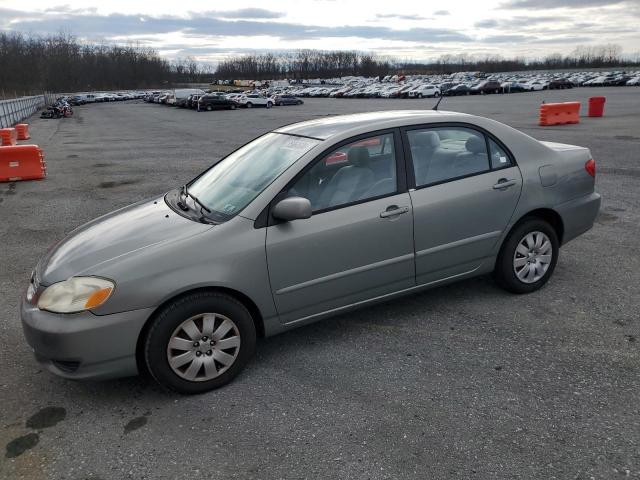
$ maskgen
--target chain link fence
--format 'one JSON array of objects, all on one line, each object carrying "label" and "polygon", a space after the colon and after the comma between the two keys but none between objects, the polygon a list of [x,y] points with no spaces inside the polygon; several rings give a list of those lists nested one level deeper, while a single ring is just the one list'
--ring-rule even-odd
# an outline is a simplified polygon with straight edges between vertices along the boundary
[{"label": "chain link fence", "polygon": [[50,102],[49,95],[45,94],[43,95],[31,96],[5,100],[0,100],[0,128],[4,128],[11,127],[30,116]]}]

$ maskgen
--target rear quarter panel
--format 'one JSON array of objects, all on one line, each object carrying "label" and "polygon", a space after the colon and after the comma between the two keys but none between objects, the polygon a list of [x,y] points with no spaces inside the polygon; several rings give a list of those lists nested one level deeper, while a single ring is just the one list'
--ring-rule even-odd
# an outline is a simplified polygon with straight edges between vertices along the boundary
[{"label": "rear quarter panel", "polygon": [[[499,242],[496,243],[495,252],[497,254],[504,238],[515,224],[522,218],[536,209],[550,209],[559,213],[565,225],[565,230],[569,235],[565,241],[588,229],[592,225],[599,206],[599,197],[594,192],[595,179],[585,171],[585,163],[592,158],[588,148],[560,144],[541,142],[517,130],[495,121],[476,117],[479,125],[495,135],[507,146],[515,158],[523,178],[523,185],[520,199],[512,217]],[[579,219],[571,219],[576,214],[580,215]]]}]

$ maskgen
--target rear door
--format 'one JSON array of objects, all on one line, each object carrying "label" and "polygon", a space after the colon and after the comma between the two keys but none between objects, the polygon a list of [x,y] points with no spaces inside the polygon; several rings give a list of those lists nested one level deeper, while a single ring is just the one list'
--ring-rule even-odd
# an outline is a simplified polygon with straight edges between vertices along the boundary
[{"label": "rear door", "polygon": [[274,300],[281,319],[285,323],[302,320],[312,316],[415,286],[413,239],[413,222],[410,197],[406,190],[406,179],[399,132],[391,130],[351,140],[328,151],[315,160],[273,201],[272,205],[285,196],[301,196],[309,199],[314,210],[311,218],[283,223],[272,222],[267,228],[266,249],[270,281]]},{"label": "rear door", "polygon": [[408,129],[404,133],[410,192],[414,214],[414,231],[416,262],[416,283],[420,285],[472,272],[491,256],[492,250],[509,221],[518,202],[522,186],[522,177],[513,157],[504,145],[500,144],[498,140],[469,125],[460,124],[447,125]]}]

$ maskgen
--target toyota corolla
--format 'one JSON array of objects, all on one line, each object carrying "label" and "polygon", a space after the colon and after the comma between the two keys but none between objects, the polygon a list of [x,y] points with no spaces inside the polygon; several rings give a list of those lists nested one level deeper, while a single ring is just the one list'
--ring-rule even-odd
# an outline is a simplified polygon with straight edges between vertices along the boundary
[{"label": "toyota corolla", "polygon": [[101,379],[133,375],[145,368],[163,387],[184,393],[198,393],[222,386],[238,375],[253,354],[257,337],[268,336],[361,306],[475,276],[492,273],[498,285],[518,295],[538,290],[549,280],[558,261],[560,247],[591,228],[599,210],[600,196],[594,191],[595,165],[588,148],[539,141],[491,119],[457,113],[428,111],[397,111],[330,117],[286,126],[265,134],[235,151],[187,184],[97,219],[79,228],[50,249],[37,264],[20,308],[24,332],[39,361],[55,374],[74,379]]}]

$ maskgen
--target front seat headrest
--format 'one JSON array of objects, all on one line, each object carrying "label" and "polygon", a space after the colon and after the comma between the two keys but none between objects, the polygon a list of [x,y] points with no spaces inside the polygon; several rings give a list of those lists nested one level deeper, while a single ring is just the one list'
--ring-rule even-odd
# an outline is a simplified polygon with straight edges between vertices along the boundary
[{"label": "front seat headrest", "polygon": [[467,151],[476,154],[482,153],[486,153],[486,145],[484,140],[477,136],[470,136],[465,143],[465,147]]},{"label": "front seat headrest", "polygon": [[430,131],[422,131],[424,132],[419,132],[414,135],[415,142],[416,146],[429,148],[433,149],[437,148],[440,144],[440,138],[436,132]]},{"label": "front seat headrest", "polygon": [[368,166],[369,157],[369,151],[367,147],[363,146],[354,146],[349,149],[348,156],[348,162],[352,165],[361,167]]}]

